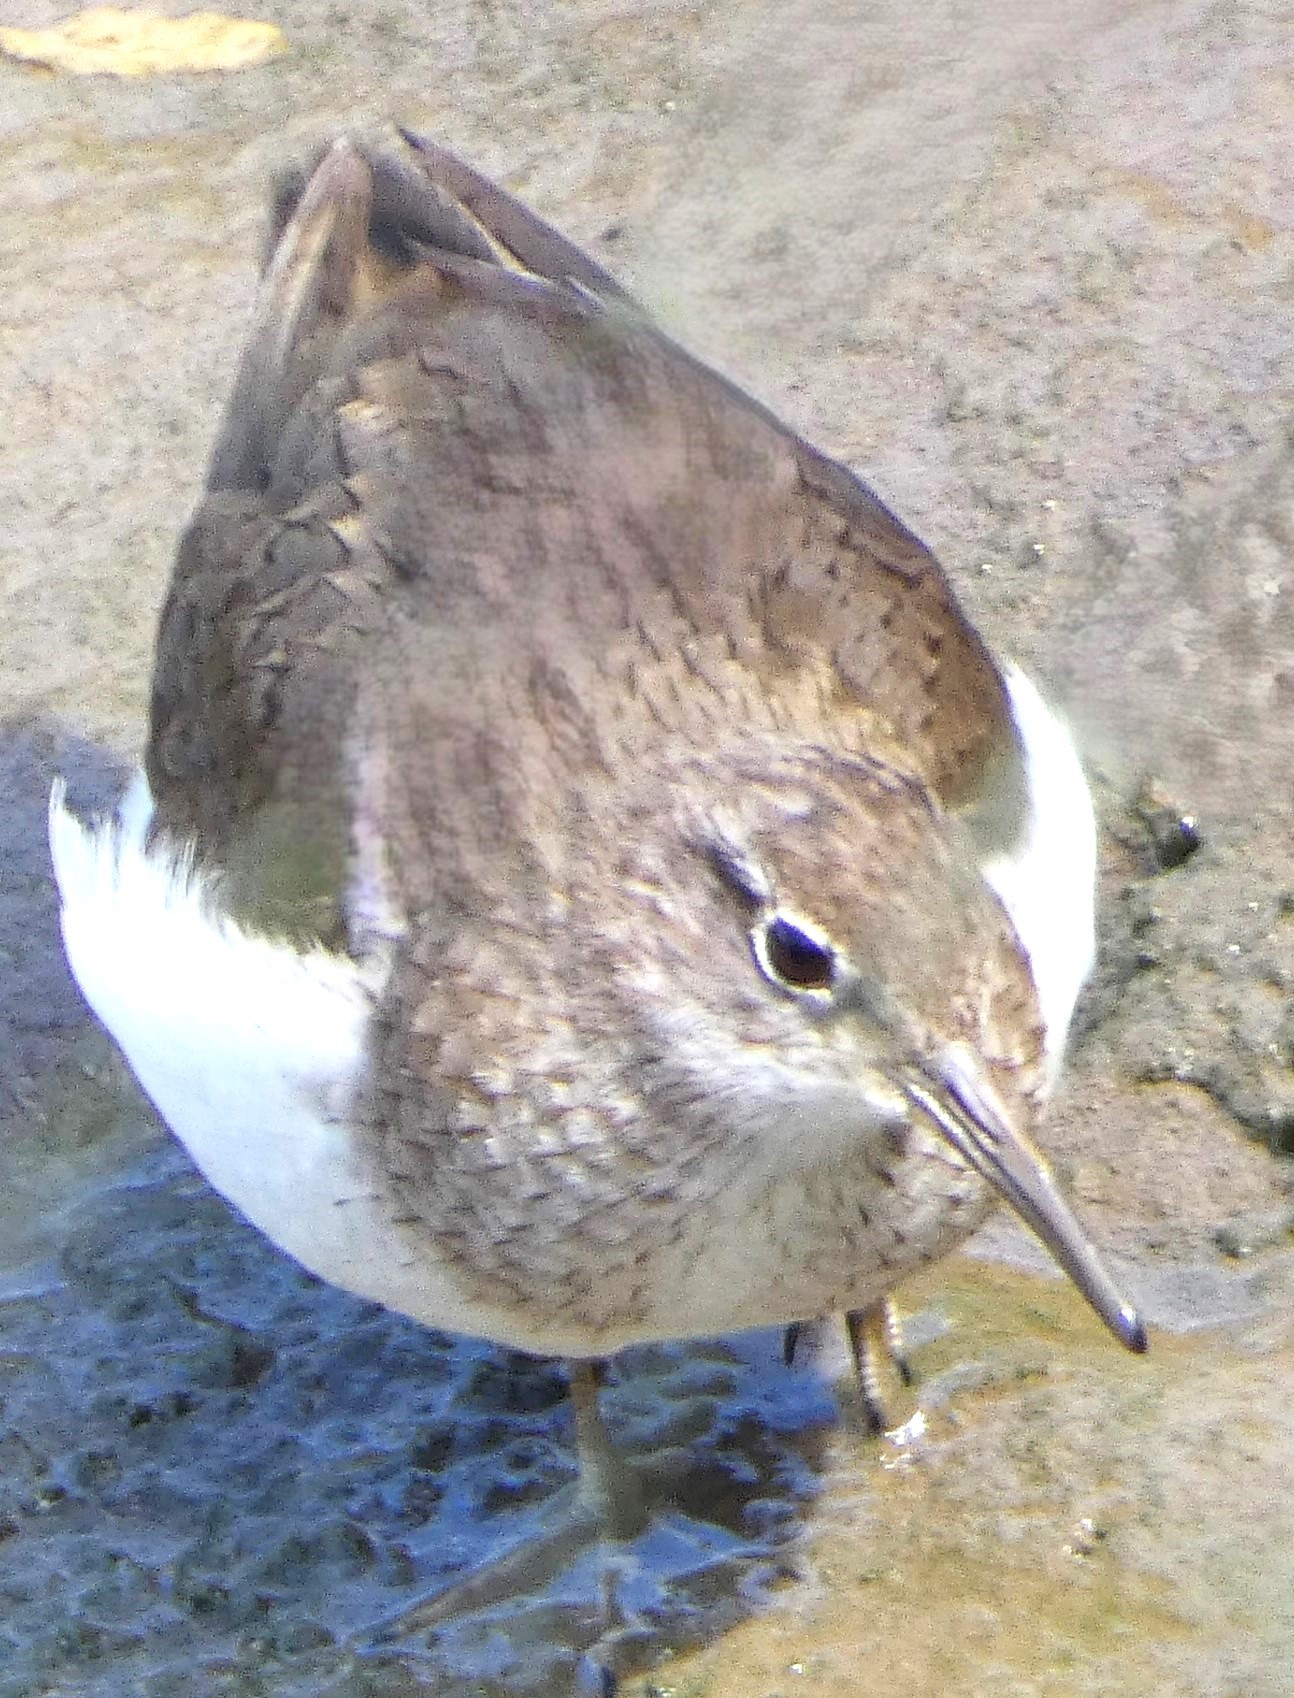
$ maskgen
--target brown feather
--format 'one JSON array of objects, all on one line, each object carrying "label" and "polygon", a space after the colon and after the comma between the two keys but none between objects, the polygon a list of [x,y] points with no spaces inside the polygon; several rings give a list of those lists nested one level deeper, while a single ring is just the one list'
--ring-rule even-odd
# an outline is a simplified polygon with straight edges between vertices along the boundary
[{"label": "brown feather", "polygon": [[613,745],[704,712],[688,681],[709,681],[712,708],[829,721],[845,746],[885,730],[949,806],[968,808],[1010,769],[1015,747],[998,674],[933,557],[858,480],[664,337],[603,270],[505,193],[435,145],[395,135],[368,147],[341,140],[280,192],[260,302],[201,506],[182,545],[158,638],[148,766],[161,828],[202,839],[210,863],[226,871],[237,910],[337,938],[348,827],[345,745],[359,708],[400,736],[413,799],[438,822],[477,795],[478,818],[458,822],[467,858],[492,834],[488,785],[465,791],[434,744],[469,727],[508,727],[529,711],[542,740],[545,784],[571,764],[607,762]]}]

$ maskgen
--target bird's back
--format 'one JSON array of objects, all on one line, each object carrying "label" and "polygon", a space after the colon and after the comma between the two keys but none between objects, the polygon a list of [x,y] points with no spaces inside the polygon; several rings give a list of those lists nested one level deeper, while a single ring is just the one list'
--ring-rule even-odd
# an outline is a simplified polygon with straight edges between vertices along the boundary
[{"label": "bird's back", "polygon": [[[628,756],[661,730],[704,744],[716,714],[753,725],[797,715],[807,736],[826,723],[841,744],[889,735],[941,796],[1003,848],[1019,826],[1016,743],[1000,677],[930,554],[861,483],[664,337],[604,271],[523,207],[441,149],[394,133],[372,146],[341,140],[281,189],[256,318],[209,474],[207,495],[182,543],[158,636],[147,769],[162,831],[200,845],[247,919],[347,941],[347,868],[357,807],[392,849],[403,907],[435,901],[413,847],[435,821],[448,880],[481,866],[527,792],[547,799],[575,772]],[[389,782],[373,775],[381,750],[394,751]]]}]

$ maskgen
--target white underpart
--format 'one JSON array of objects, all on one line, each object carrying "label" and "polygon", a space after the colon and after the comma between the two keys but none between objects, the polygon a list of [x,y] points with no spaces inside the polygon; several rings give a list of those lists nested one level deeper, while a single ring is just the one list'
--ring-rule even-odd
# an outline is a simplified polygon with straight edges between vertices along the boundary
[{"label": "white underpart", "polygon": [[1030,960],[1043,1019],[1050,1082],[1054,1082],[1078,995],[1091,969],[1095,951],[1096,828],[1089,789],[1070,733],[1023,673],[1008,664],[1002,671],[1023,749],[1028,801],[1026,827],[1013,851],[984,862],[982,873],[1005,907]]},{"label": "white underpart", "polygon": [[306,952],[247,933],[221,913],[216,895],[183,856],[145,845],[153,804],[141,775],[113,819],[85,824],[64,807],[60,785],[51,797],[50,838],[67,956],[86,999],[119,1044],[145,1091],[214,1187],[276,1243],[325,1280],[436,1325],[497,1334],[494,1318],[462,1303],[443,1270],[408,1238],[365,1154],[361,1104],[370,1018],[387,970],[378,962],[367,968],[319,949]]}]

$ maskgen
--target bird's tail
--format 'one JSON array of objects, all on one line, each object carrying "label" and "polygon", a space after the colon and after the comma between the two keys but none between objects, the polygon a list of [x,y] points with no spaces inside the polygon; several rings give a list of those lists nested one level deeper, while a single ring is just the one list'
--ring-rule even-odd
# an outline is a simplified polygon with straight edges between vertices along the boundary
[{"label": "bird's tail", "polygon": [[253,325],[208,476],[211,491],[260,489],[288,418],[314,382],[341,333],[364,307],[399,284],[401,274],[432,260],[453,258],[496,265],[546,281],[576,286],[600,300],[637,314],[637,304],[609,273],[549,224],[446,149],[402,129],[388,128],[372,140],[344,134],[326,146],[308,165],[282,173],[275,188],[269,240]]}]

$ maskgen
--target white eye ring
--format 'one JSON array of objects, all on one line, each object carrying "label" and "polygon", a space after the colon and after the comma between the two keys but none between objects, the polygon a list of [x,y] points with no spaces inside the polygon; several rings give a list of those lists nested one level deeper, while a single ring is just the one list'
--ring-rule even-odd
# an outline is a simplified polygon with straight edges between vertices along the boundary
[{"label": "white eye ring", "polygon": [[821,1000],[829,999],[834,988],[838,969],[838,955],[828,937],[813,923],[784,909],[769,914],[753,927],[750,934],[752,950],[757,964],[766,978],[780,989]]}]

